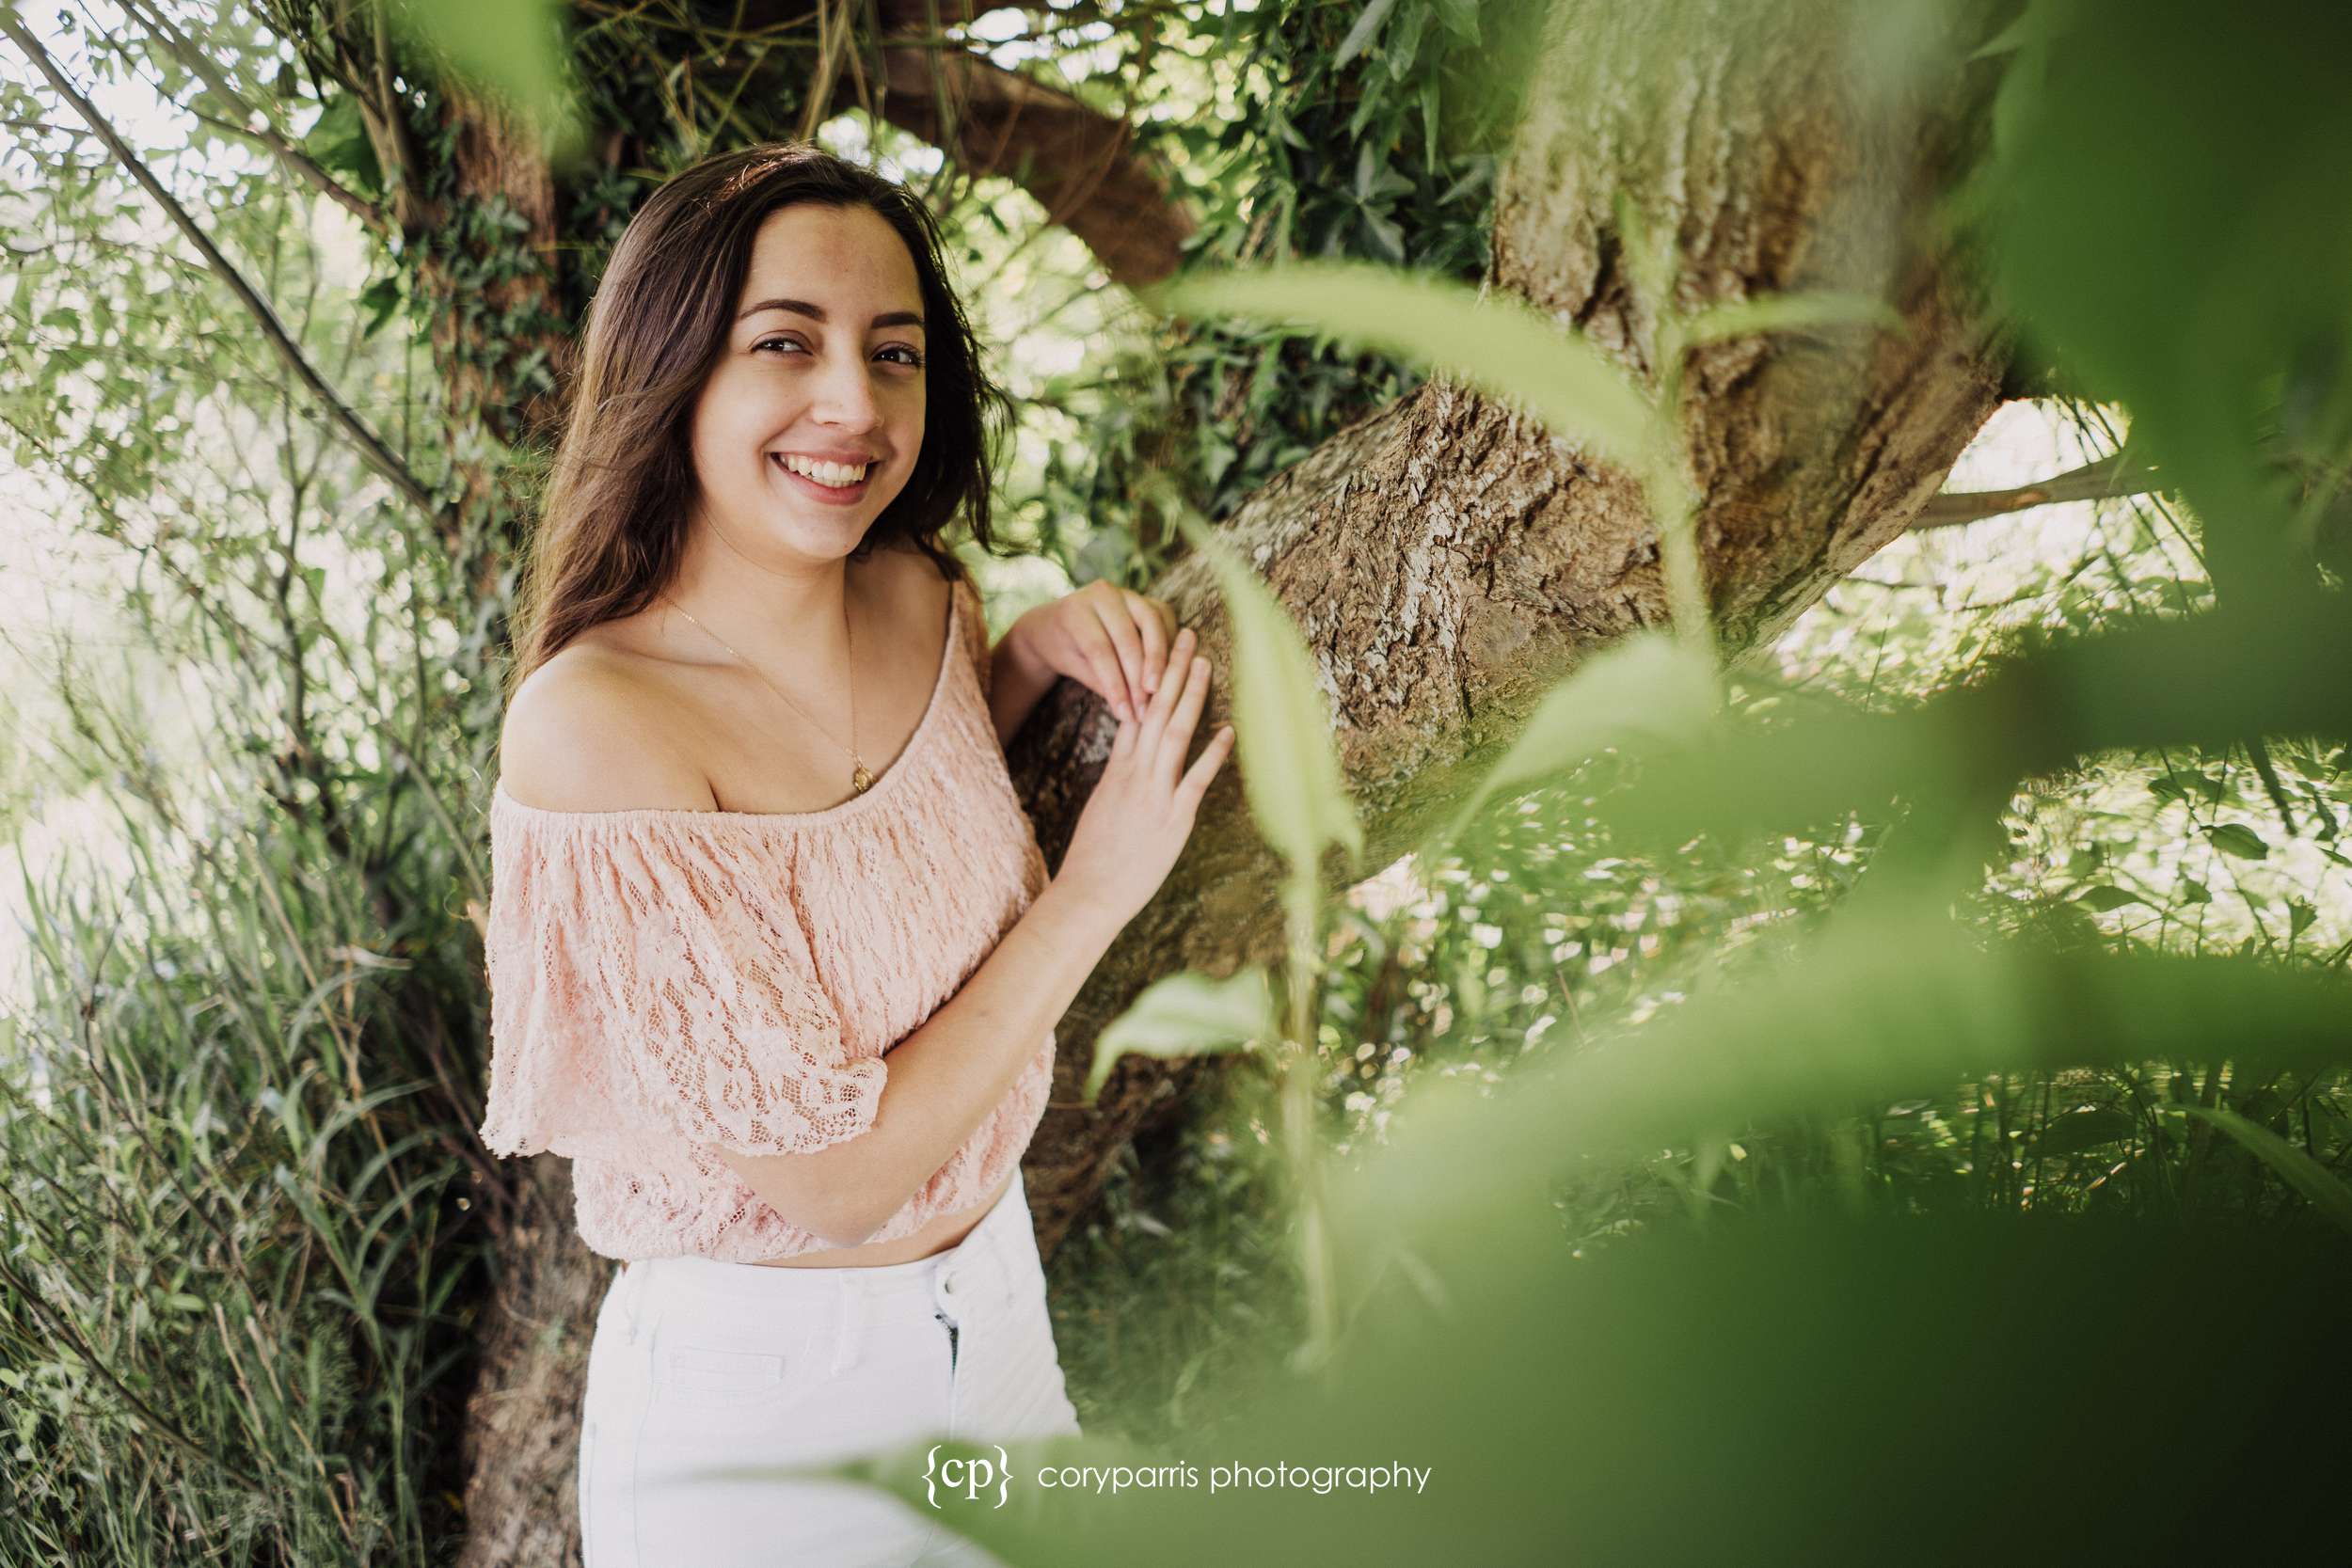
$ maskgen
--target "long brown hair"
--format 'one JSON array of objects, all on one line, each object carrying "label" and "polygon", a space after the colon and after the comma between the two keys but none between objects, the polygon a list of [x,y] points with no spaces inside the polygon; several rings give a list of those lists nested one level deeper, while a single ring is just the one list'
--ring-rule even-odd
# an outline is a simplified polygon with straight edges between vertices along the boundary
[{"label": "long brown hair", "polygon": [[795,202],[869,207],[899,232],[914,262],[927,330],[925,435],[907,484],[874,521],[850,559],[862,561],[882,542],[910,540],[954,579],[965,573],[937,536],[961,508],[976,544],[991,551],[992,421],[1001,426],[1010,403],[982,369],[976,339],[942,267],[937,222],[919,198],[898,183],[801,141],[760,145],[707,158],[665,181],[633,215],[617,244],[591,304],[570,414],[557,452],[517,610],[517,657],[510,669],[506,693],[590,626],[641,611],[675,575],[696,484],[691,449],[691,409],[724,342],[762,220]]}]

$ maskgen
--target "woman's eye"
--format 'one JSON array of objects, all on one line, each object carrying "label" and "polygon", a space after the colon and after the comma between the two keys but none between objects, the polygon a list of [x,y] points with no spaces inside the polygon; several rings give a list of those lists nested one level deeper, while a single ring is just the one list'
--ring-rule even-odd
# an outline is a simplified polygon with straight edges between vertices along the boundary
[{"label": "woman's eye", "polygon": [[[752,352],[758,353],[771,349],[790,348],[803,355],[808,352],[803,344],[797,339],[786,337],[772,337],[757,341],[752,344]],[[880,353],[886,355],[897,355],[905,356],[891,362],[905,364],[912,368],[922,368],[925,362],[923,355],[907,345],[890,345]]]}]

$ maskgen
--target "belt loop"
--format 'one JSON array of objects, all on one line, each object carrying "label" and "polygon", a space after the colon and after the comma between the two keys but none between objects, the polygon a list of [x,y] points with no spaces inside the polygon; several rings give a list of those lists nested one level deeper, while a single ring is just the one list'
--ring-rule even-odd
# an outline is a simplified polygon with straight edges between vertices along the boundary
[{"label": "belt loop", "polygon": [[[866,1293],[862,1280],[854,1280],[855,1269],[835,1269],[837,1318],[834,1353],[831,1371],[835,1378],[845,1373],[855,1364],[867,1317]],[[854,1294],[858,1298],[854,1309],[851,1299]]]}]

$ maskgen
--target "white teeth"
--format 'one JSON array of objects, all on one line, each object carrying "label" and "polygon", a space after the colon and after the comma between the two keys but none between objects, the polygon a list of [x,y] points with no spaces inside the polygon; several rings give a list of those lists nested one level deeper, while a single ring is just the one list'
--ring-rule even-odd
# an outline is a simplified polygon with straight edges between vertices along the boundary
[{"label": "white teeth", "polygon": [[851,466],[813,460],[795,454],[780,454],[779,460],[788,469],[830,487],[845,488],[863,481],[871,465]]}]

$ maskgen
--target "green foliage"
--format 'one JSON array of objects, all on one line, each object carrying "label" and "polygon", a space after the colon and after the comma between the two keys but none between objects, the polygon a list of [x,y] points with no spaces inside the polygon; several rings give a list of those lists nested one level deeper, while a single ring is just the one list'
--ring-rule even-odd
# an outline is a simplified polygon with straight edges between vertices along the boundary
[{"label": "green foliage", "polygon": [[1093,1061],[1083,1088],[1090,1104],[1118,1059],[1128,1052],[1168,1058],[1258,1047],[1275,1038],[1278,1030],[1264,972],[1251,965],[1221,979],[1185,972],[1165,977],[1145,989],[1129,1009],[1098,1034]]},{"label": "green foliage", "polygon": [[567,78],[569,54],[564,35],[565,8],[546,0],[378,0],[394,26],[415,43],[438,55],[466,81],[500,100],[545,136],[551,150],[565,158],[578,151],[583,129]]},{"label": "green foliage", "polygon": [[1258,578],[1212,534],[1199,531],[1192,542],[1216,574],[1233,643],[1232,706],[1237,757],[1258,831],[1286,862],[1311,898],[1325,847],[1340,845],[1360,857],[1364,839],[1332,745],[1330,715],[1314,676],[1314,661],[1288,614]]},{"label": "green foliage", "polygon": [[[1399,1274],[1363,1303],[1343,1375],[1322,1384],[1263,1383],[1244,1396],[1241,1424],[1142,1449],[1089,1437],[1019,1446],[1008,1499],[944,1497],[939,1516],[1009,1562],[1196,1562],[1247,1542],[1252,1559],[1312,1552],[1367,1563],[1421,1563],[1471,1553],[1481,1561],[1871,1561],[2019,1556],[2064,1561],[2203,1554],[2284,1560],[2332,1535],[2333,1452],[2307,1437],[2309,1414],[2347,1391],[2329,1349],[2351,1267],[2341,1251],[2315,1256],[2232,1232],[2016,1219],[1795,1219],[1664,1238],[1597,1259],[1569,1259],[1539,1211],[1492,1201],[1460,1206],[1448,1243],[1425,1260],[1446,1289],[1433,1300]],[[1040,1465],[1191,1464],[1198,1485],[1041,1491],[1031,1480]],[[1424,1466],[1423,1489],[1314,1491],[1314,1466]],[[862,1467],[927,1513],[923,1449]],[[1297,1466],[1290,1484],[1207,1488],[1218,1465]],[[2257,1508],[2213,1510],[2211,1497],[2261,1497]]]},{"label": "green foliage", "polygon": [[1613,462],[1640,467],[1665,436],[1656,413],[1623,373],[1573,332],[1560,330],[1540,312],[1509,295],[1483,299],[1470,288],[1362,264],[1305,264],[1213,276],[1190,276],[1146,296],[1174,313],[1302,317],[1323,331],[1358,341],[1470,381],[1490,395],[1522,403],[1558,436]]},{"label": "green foliage", "polygon": [[1660,633],[1637,633],[1592,657],[1570,677],[1549,691],[1505,755],[1483,777],[1446,831],[1445,837],[1457,836],[1468,820],[1498,794],[1511,794],[1576,767],[1607,746],[1629,743],[1651,749],[1692,741],[1706,729],[1719,704],[1712,664],[1686,645]]},{"label": "green foliage", "polygon": [[[1127,1156],[1105,1214],[1056,1258],[1057,1330],[1090,1432],[1076,1453],[1430,1465],[1431,1492],[1345,1509],[1311,1496],[1060,1497],[953,1523],[1026,1562],[1309,1550],[1402,1562],[1444,1558],[1873,1557],[2004,1550],[2012,1517],[2063,1557],[2175,1555],[2197,1525],[2183,1499],[2261,1497],[2226,1521],[2235,1556],[2288,1541],[2333,1494],[2296,1421],[2331,1397],[2352,1125],[2344,1074],[2350,647],[2320,542],[2344,488],[2344,217],[2323,198],[2345,153],[2325,17],[2281,36],[2084,0],[2034,7],[1979,61],[2003,82],[1979,203],[2009,308],[2110,404],[2074,410],[2110,451],[2121,418],[2183,473],[2194,518],[2153,502],[1900,543],[1754,666],[1722,678],[1692,645],[1643,639],[1583,662],[1422,849],[1330,908],[1295,894],[1279,1018],[1265,974],[1168,980],[1101,1039],[1101,1055],[1262,1041],[1166,1164]],[[740,42],[660,11],[574,17],[583,102],[627,150],[563,183],[564,251],[532,255],[511,207],[458,199],[446,101],[408,79],[397,128],[373,122],[309,15],[223,18],[206,41],[245,96],[230,104],[152,38],[76,33],[71,65],[117,89],[147,71],[211,114],[164,168],[302,344],[436,491],[478,501],[453,538],[387,499],[254,342],[249,325],[36,93],[2,81],[13,187],[0,419],[35,505],[121,546],[132,663],[116,690],[61,658],[54,754],[7,780],[39,816],[75,791],[121,805],[130,868],[69,867],[34,892],[35,980],[0,1061],[3,1560],[423,1561],[450,1554],[460,1402],[503,1200],[470,1147],[481,986],[461,911],[485,896],[476,814],[511,566],[485,535],[519,518],[534,449],[484,388],[534,393],[627,213],[667,166],[799,115],[803,56],[780,46],[711,92],[710,66]],[[1232,110],[1143,121],[1206,212],[1187,299],[1324,324],[1518,395],[1556,383],[1574,340],[1440,312],[1484,273],[1495,144],[1528,19],[1458,0],[1173,14],[1153,91]],[[1282,329],[1172,331],[1152,363],[1080,364],[1049,397],[1088,417],[1011,501],[1099,530],[1082,565],[1141,578],[1187,507],[1215,515],[1422,372]],[[1235,626],[1251,808],[1300,866],[1361,839],[1297,628],[1211,543]],[[1678,348],[1740,333],[1877,330],[1883,305],[1822,295],[1655,316],[1668,377],[1655,389],[1590,383],[1562,408],[1671,420]],[[269,127],[368,201],[401,190],[435,214],[425,233],[377,242],[220,121]],[[1257,293],[1248,264],[1369,260],[1399,270],[1398,293]],[[1677,237],[1624,218],[1625,267],[1644,296],[1669,297]],[[977,259],[1022,243],[981,192],[946,207]],[[1671,538],[1680,479],[1652,453],[1645,476]]]},{"label": "green foliage", "polygon": [[205,1555],[297,1562],[423,1560],[436,1552],[445,1509],[434,1491],[459,1483],[444,1435],[461,1407],[452,1372],[470,1354],[469,1308],[487,1281],[449,1241],[470,1227],[468,1165],[449,1142],[455,1107],[427,1077],[405,1081],[361,1057],[397,1006],[397,983],[416,959],[373,949],[363,888],[322,879],[306,897],[266,886],[284,875],[269,843],[226,825],[194,864],[180,862],[167,832],[134,812],[125,839],[138,874],[114,901],[87,865],[66,865],[31,894],[40,959],[0,1053],[0,1152],[10,1172],[0,1230],[0,1374],[10,1385],[0,1469],[13,1501],[0,1532],[7,1560],[174,1564]]},{"label": "green foliage", "polygon": [[2352,1234],[2352,1187],[2306,1151],[2296,1147],[2267,1128],[2233,1111],[2216,1106],[2185,1104],[2166,1107],[2169,1111],[2211,1123],[2253,1152],[2311,1203],[2314,1212],[2337,1227]]},{"label": "green foliage", "polygon": [[2215,530],[2213,544],[2261,585],[2276,581],[2281,555],[2312,545],[2319,516],[2338,502],[2352,445],[2352,307],[2342,280],[2352,272],[2352,213],[2319,195],[2352,185],[2352,107],[2332,69],[2352,44],[2352,27],[2340,8],[2298,6],[2293,24],[2215,30],[2207,8],[2180,0],[2035,0],[2002,83],[1986,201],[1995,214],[1997,277],[2019,319],[2094,391],[2130,404],[2137,432]]},{"label": "green foliage", "polygon": [[[1171,25],[1163,45],[1208,61],[1217,71],[1217,113],[1180,115],[1138,126],[1140,142],[1182,172],[1200,223],[1186,246],[1187,271],[1281,261],[1365,259],[1472,284],[1487,270],[1497,152],[1517,110],[1517,84],[1497,66],[1521,57],[1541,8],[1523,0],[1391,0],[1386,5],[1237,7],[1221,2]],[[1169,508],[1153,498],[1156,475],[1173,481],[1181,506],[1216,521],[1335,432],[1419,385],[1423,373],[1393,359],[1225,323],[1160,328],[1111,364],[1084,366],[1043,389],[1039,402],[1067,412],[1067,435],[1056,436],[1038,490],[1047,548],[1065,556],[1079,581],[1102,576],[1141,586],[1181,545]],[[1226,85],[1227,62],[1238,62],[1238,78]]]}]

